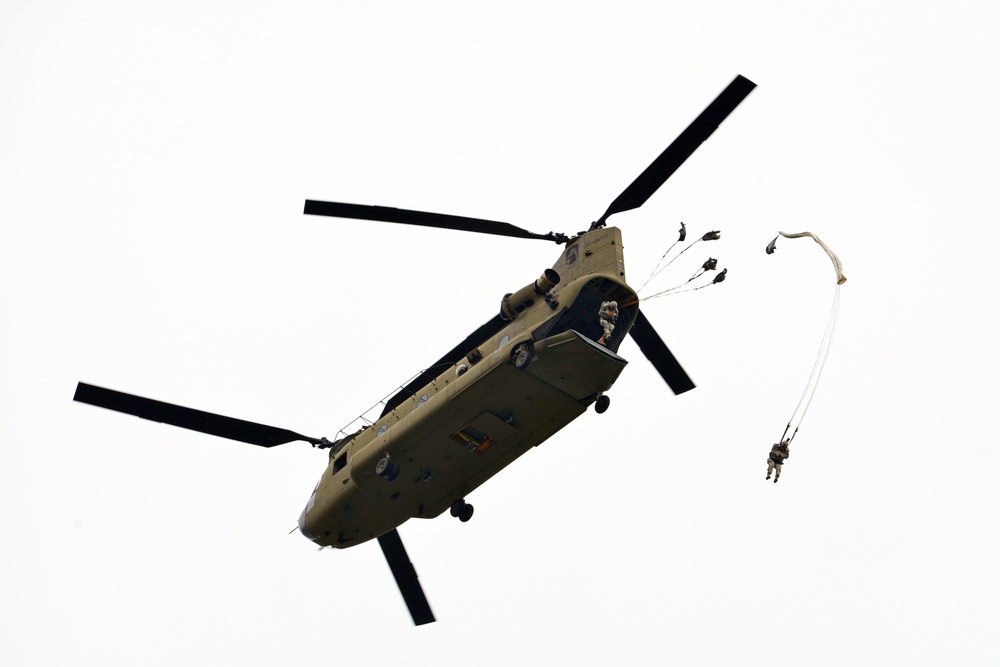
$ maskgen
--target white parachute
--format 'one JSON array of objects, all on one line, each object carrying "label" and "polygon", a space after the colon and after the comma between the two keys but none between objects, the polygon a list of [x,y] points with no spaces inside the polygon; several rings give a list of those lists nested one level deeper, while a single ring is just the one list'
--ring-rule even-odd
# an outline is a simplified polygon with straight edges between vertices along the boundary
[{"label": "white parachute", "polygon": [[[842,271],[842,264],[839,258],[820,238],[811,232],[807,231],[794,233],[783,232],[779,231],[779,236],[787,238],[795,238],[810,237],[823,248],[832,261],[837,278],[837,286],[842,285],[847,280]],[[776,243],[778,236],[768,244],[766,250],[767,254],[774,254]]]}]

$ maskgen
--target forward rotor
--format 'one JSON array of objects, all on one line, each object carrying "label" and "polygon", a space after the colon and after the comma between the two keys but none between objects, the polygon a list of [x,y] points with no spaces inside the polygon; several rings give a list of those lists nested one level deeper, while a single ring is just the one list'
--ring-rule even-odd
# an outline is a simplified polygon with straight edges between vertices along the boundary
[{"label": "forward rotor", "polygon": [[[642,206],[720,125],[757,85],[739,74],[688,127],[612,202],[602,216],[591,224],[590,230],[604,227],[609,216]],[[527,239],[546,240],[561,244],[569,241],[571,237],[558,232],[536,233],[506,222],[437,213],[394,208],[312,200],[305,200],[304,214],[395,223],[456,230]]]},{"label": "forward rotor", "polygon": [[[588,232],[604,227],[609,216],[641,207],[721,124],[752,91],[757,85],[741,75],[737,76],[658,157],[623,190],[600,217],[590,225]],[[568,236],[554,232],[538,234],[509,223],[490,220],[385,207],[307,200],[304,209],[305,214],[378,221],[457,230],[528,239],[547,240],[562,244],[572,240]],[[685,393],[696,386],[646,317],[640,311],[629,332],[643,353],[675,394]]]}]

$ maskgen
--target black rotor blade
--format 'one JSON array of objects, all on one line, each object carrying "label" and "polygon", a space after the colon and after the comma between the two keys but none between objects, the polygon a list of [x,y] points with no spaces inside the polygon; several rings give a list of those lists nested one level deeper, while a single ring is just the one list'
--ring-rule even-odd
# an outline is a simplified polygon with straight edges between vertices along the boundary
[{"label": "black rotor blade", "polygon": [[653,365],[675,394],[680,394],[695,388],[695,385],[647,319],[640,310],[637,314],[633,327],[629,331],[643,353]]},{"label": "black rotor blade", "polygon": [[73,400],[150,420],[259,446],[270,447],[300,440],[320,445],[322,440],[301,435],[292,431],[206,412],[82,383],[78,384]]},{"label": "black rotor blade", "polygon": [[754,88],[756,84],[739,74],[715,99],[614,201],[595,225],[602,226],[605,220],[613,214],[637,208],[643,204],[693,153],[717,128]]},{"label": "black rotor blade", "polygon": [[436,621],[427,599],[421,587],[415,570],[409,559],[397,530],[393,530],[377,538],[415,625],[422,625]]},{"label": "black rotor blade", "polygon": [[304,214],[387,222],[474,232],[527,239],[549,240],[559,243],[566,241],[566,236],[557,233],[537,234],[508,223],[475,218],[378,206],[371,206],[311,200],[305,200]]}]

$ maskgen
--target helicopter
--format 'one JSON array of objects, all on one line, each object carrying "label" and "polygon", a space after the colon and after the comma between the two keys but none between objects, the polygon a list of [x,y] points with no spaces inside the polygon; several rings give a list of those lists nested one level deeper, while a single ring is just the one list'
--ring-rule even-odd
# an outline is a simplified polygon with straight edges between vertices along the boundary
[{"label": "helicopter", "polygon": [[630,335],[675,395],[696,387],[639,307],[637,292],[626,283],[621,231],[606,224],[609,216],[640,207],[746,98],[757,85],[739,74],[695,120],[621,193],[586,231],[571,236],[555,232],[538,234],[505,222],[386,207],[306,200],[303,214],[414,225],[554,242],[564,247],[556,263],[523,287],[502,297],[498,313],[381,403],[381,415],[334,440],[306,436],[289,430],[198,410],[80,382],[73,400],[151,420],[267,448],[301,440],[329,452],[329,461],[299,517],[298,532],[321,547],[348,548],[377,539],[415,625],[422,625],[436,620],[396,529],[411,518],[434,518],[447,512],[466,523],[475,510],[465,497],[514,461],[552,436],[593,406],[597,414],[607,411],[610,401],[607,395],[628,362],[617,353],[624,338]]}]

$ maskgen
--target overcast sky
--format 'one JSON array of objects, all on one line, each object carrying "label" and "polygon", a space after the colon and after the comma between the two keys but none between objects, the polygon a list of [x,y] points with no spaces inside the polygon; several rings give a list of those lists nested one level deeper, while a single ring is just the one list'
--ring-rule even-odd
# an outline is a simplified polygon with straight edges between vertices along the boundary
[{"label": "overcast sky", "polygon": [[[316,2],[37,3],[13,0],[0,9],[0,527],[0,662],[11,665],[344,664],[996,664],[1000,596],[996,426],[998,178],[997,9],[985,2],[771,2],[380,3]],[[642,208],[610,219],[623,232],[629,281],[641,285],[685,222],[692,237],[720,228],[723,240],[694,248],[643,291],[672,286],[711,256],[730,271],[722,285],[641,305],[699,387],[675,398],[630,341],[620,351],[631,362],[613,389],[607,414],[588,413],[470,495],[474,520],[413,520],[399,529],[439,622],[414,629],[377,544],[321,552],[291,529],[328,459],[302,442],[268,450],[168,427],[72,402],[78,380],[329,438],[494,315],[502,295],[528,283],[560,255],[555,244],[301,215],[305,198],[400,207],[507,221],[538,232],[583,230],[739,72],[759,86],[707,142]],[[829,260],[810,240],[780,240],[775,256],[763,252],[778,230],[818,233],[845,262],[840,323],[822,381],[778,484],[764,481],[766,455],[795,407],[819,346],[835,286]]]}]

